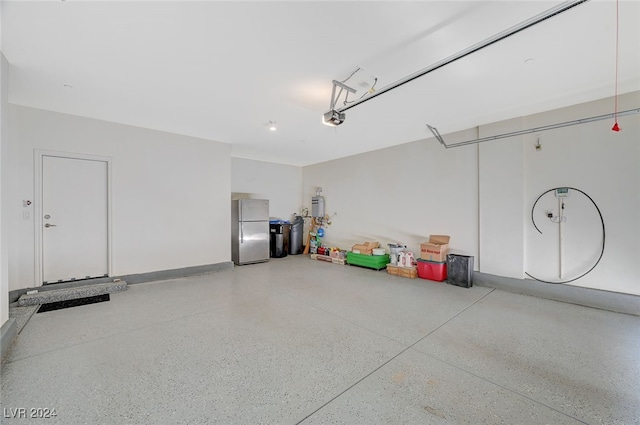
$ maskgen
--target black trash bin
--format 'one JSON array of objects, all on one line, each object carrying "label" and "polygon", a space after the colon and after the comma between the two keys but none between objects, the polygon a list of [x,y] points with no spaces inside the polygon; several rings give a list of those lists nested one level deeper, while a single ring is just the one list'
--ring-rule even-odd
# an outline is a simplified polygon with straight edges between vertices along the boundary
[{"label": "black trash bin", "polygon": [[270,222],[270,258],[279,258],[286,257],[289,243],[290,223],[282,220],[274,220]]},{"label": "black trash bin", "polygon": [[473,286],[474,256],[469,256],[454,254],[448,254],[447,259],[447,283],[468,288]]},{"label": "black trash bin", "polygon": [[303,236],[304,220],[302,216],[298,216],[296,215],[291,224],[289,239],[289,248],[288,253],[291,255],[295,255],[302,254],[304,249],[303,244]]}]

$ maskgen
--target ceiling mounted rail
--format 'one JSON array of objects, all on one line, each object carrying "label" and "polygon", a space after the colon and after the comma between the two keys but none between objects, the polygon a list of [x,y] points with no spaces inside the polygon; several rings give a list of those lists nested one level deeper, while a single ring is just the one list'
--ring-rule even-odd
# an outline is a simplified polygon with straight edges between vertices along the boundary
[{"label": "ceiling mounted rail", "polygon": [[380,89],[370,95],[357,100],[350,104],[334,110],[334,112],[341,113],[396,88],[456,61],[506,38],[555,16],[589,0],[573,0],[571,1],[566,1],[558,5],[528,19],[508,29],[494,35],[436,63],[432,65]]},{"label": "ceiling mounted rail", "polygon": [[640,108],[636,108],[616,113],[618,114],[613,113],[559,123],[506,133],[451,144],[447,145],[437,129],[429,124],[425,124],[437,140],[446,148],[450,148],[463,146],[516,136],[555,129],[574,125],[583,124],[606,119],[640,113]]}]

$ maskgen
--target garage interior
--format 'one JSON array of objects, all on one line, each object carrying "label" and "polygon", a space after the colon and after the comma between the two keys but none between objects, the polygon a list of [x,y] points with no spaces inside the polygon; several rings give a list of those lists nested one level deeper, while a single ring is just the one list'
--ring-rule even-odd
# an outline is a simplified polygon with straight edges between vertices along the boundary
[{"label": "garage interior", "polygon": [[[69,1],[2,1],[0,275],[2,339],[2,424],[45,418],[51,423],[285,423],[524,423],[634,424],[639,418],[640,280],[636,270],[640,249],[640,1],[217,2],[101,2]],[[233,264],[232,202],[239,199],[268,199],[270,220],[304,219],[304,242],[343,253],[372,240],[390,253],[389,244],[401,243],[421,261],[421,245],[433,235],[448,235],[450,254],[473,258],[473,285],[463,287],[421,277],[409,278],[355,265],[317,261],[317,254],[293,254],[244,265]],[[107,301],[36,313],[42,305],[18,306],[18,300],[56,294],[63,289],[80,292],[114,283]],[[312,198],[321,195],[326,204],[321,218],[312,217]]]}]

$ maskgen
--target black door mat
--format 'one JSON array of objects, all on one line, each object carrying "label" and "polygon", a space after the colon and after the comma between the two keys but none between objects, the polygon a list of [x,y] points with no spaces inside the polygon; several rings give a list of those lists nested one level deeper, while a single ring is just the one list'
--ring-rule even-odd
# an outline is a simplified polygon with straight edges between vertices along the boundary
[{"label": "black door mat", "polygon": [[39,309],[37,313],[41,313],[56,310],[68,308],[90,304],[103,302],[110,301],[110,293],[100,295],[81,298],[68,300],[42,304]]}]

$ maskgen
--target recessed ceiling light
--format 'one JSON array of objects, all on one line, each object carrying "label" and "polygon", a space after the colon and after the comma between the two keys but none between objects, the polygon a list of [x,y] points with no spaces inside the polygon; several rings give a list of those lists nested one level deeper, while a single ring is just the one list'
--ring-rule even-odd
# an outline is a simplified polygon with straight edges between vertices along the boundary
[{"label": "recessed ceiling light", "polygon": [[525,65],[526,64],[531,63],[534,61],[534,58],[528,58],[524,60]]},{"label": "recessed ceiling light", "polygon": [[276,131],[277,129],[277,123],[274,121],[269,121],[268,123],[268,127],[270,131]]},{"label": "recessed ceiling light", "polygon": [[68,84],[64,84],[64,87],[70,89],[74,88],[73,87],[72,85]]}]

